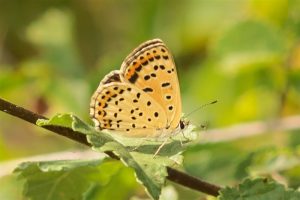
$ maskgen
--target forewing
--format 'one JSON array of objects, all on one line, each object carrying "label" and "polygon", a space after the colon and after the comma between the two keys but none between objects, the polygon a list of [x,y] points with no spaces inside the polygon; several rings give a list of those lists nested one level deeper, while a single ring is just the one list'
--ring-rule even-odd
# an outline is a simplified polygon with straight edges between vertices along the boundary
[{"label": "forewing", "polygon": [[131,53],[124,61],[121,67],[121,78],[125,82],[131,83],[146,93],[156,101],[162,108],[167,118],[167,128],[175,129],[179,124],[181,112],[181,101],[179,84],[176,69],[173,58],[164,43],[158,39],[153,39],[142,44]]}]

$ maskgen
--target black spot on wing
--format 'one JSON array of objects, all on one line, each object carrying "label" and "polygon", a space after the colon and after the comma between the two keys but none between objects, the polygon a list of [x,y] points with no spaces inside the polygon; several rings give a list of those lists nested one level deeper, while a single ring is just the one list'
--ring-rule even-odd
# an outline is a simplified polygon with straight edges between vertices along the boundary
[{"label": "black spot on wing", "polygon": [[135,70],[138,72],[140,72],[142,68],[142,65],[139,65]]},{"label": "black spot on wing", "polygon": [[162,83],[161,87],[162,85],[162,87],[166,87],[170,85],[170,83],[168,82],[164,82],[166,83]]},{"label": "black spot on wing", "polygon": [[[129,82],[134,83],[135,83],[138,78],[138,74],[136,72],[129,78]],[[128,87],[128,89],[129,89],[129,88]]]},{"label": "black spot on wing", "polygon": [[144,78],[144,80],[149,80],[150,78],[150,76],[149,75],[145,75]]},{"label": "black spot on wing", "polygon": [[142,65],[144,65],[144,66],[148,64],[148,61],[147,60],[143,62]]},{"label": "black spot on wing", "polygon": [[153,89],[148,87],[147,87],[142,90],[145,92],[153,92]]}]

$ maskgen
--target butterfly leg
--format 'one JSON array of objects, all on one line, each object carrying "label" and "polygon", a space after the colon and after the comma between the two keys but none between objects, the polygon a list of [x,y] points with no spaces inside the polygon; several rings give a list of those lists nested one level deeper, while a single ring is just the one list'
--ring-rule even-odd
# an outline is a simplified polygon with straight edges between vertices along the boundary
[{"label": "butterfly leg", "polygon": [[192,140],[186,136],[184,132],[184,130],[181,130],[182,135],[184,140],[180,140],[181,144],[184,144],[181,142],[185,141],[183,142],[189,142]]},{"label": "butterfly leg", "polygon": [[158,148],[154,154],[153,157],[154,159],[155,157],[160,151],[164,145],[165,145],[169,138],[167,137],[163,142]]},{"label": "butterfly leg", "polygon": [[[173,142],[178,141],[178,140],[174,139],[172,135],[170,138]],[[181,146],[183,146],[183,143],[181,138],[179,138],[179,139]],[[185,138],[185,137],[184,136],[184,138]]]}]

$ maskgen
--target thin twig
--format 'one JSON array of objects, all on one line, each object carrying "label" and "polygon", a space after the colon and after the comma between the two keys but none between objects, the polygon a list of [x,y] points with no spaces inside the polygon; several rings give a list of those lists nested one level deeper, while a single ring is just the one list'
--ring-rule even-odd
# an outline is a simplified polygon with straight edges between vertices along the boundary
[{"label": "thin twig", "polygon": [[219,129],[213,129],[206,132],[201,139],[200,143],[211,142],[219,142],[230,141],[236,139],[244,138],[267,133],[271,133],[275,131],[289,131],[293,130],[300,129],[300,115],[294,115],[296,116],[285,117],[285,118],[268,121],[262,122],[264,121],[259,121],[255,122],[240,124],[225,128]]},{"label": "thin twig", "polygon": [[167,170],[168,174],[167,179],[174,182],[185,186],[191,189],[197,190],[200,191],[199,188],[201,188],[201,192],[214,196],[218,196],[219,194],[220,186],[214,185],[214,184],[203,181],[197,178],[184,173],[176,170],[172,168],[168,167]]},{"label": "thin twig", "polygon": [[[167,179],[171,181],[175,182],[183,186],[205,193],[210,195],[217,196],[219,191],[221,187],[201,180],[169,167],[167,167],[168,174]],[[39,115],[19,106],[13,104],[0,98],[0,110],[6,113],[14,116],[31,123],[36,125],[36,121],[39,119],[47,119],[46,117]],[[58,134],[88,146],[91,146],[84,135],[71,129],[63,127],[57,126],[44,126],[41,128],[44,128]],[[112,152],[104,152],[114,159],[120,159]]]}]

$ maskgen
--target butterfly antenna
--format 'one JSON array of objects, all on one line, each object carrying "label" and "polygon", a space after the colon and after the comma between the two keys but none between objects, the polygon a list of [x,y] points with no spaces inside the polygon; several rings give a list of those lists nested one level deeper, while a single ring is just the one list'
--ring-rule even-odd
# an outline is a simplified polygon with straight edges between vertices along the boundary
[{"label": "butterfly antenna", "polygon": [[202,105],[196,109],[187,114],[185,117],[187,117],[194,113],[195,112],[209,105],[210,105],[214,104],[218,102],[219,101],[215,100],[209,103],[205,103],[207,104]]}]

